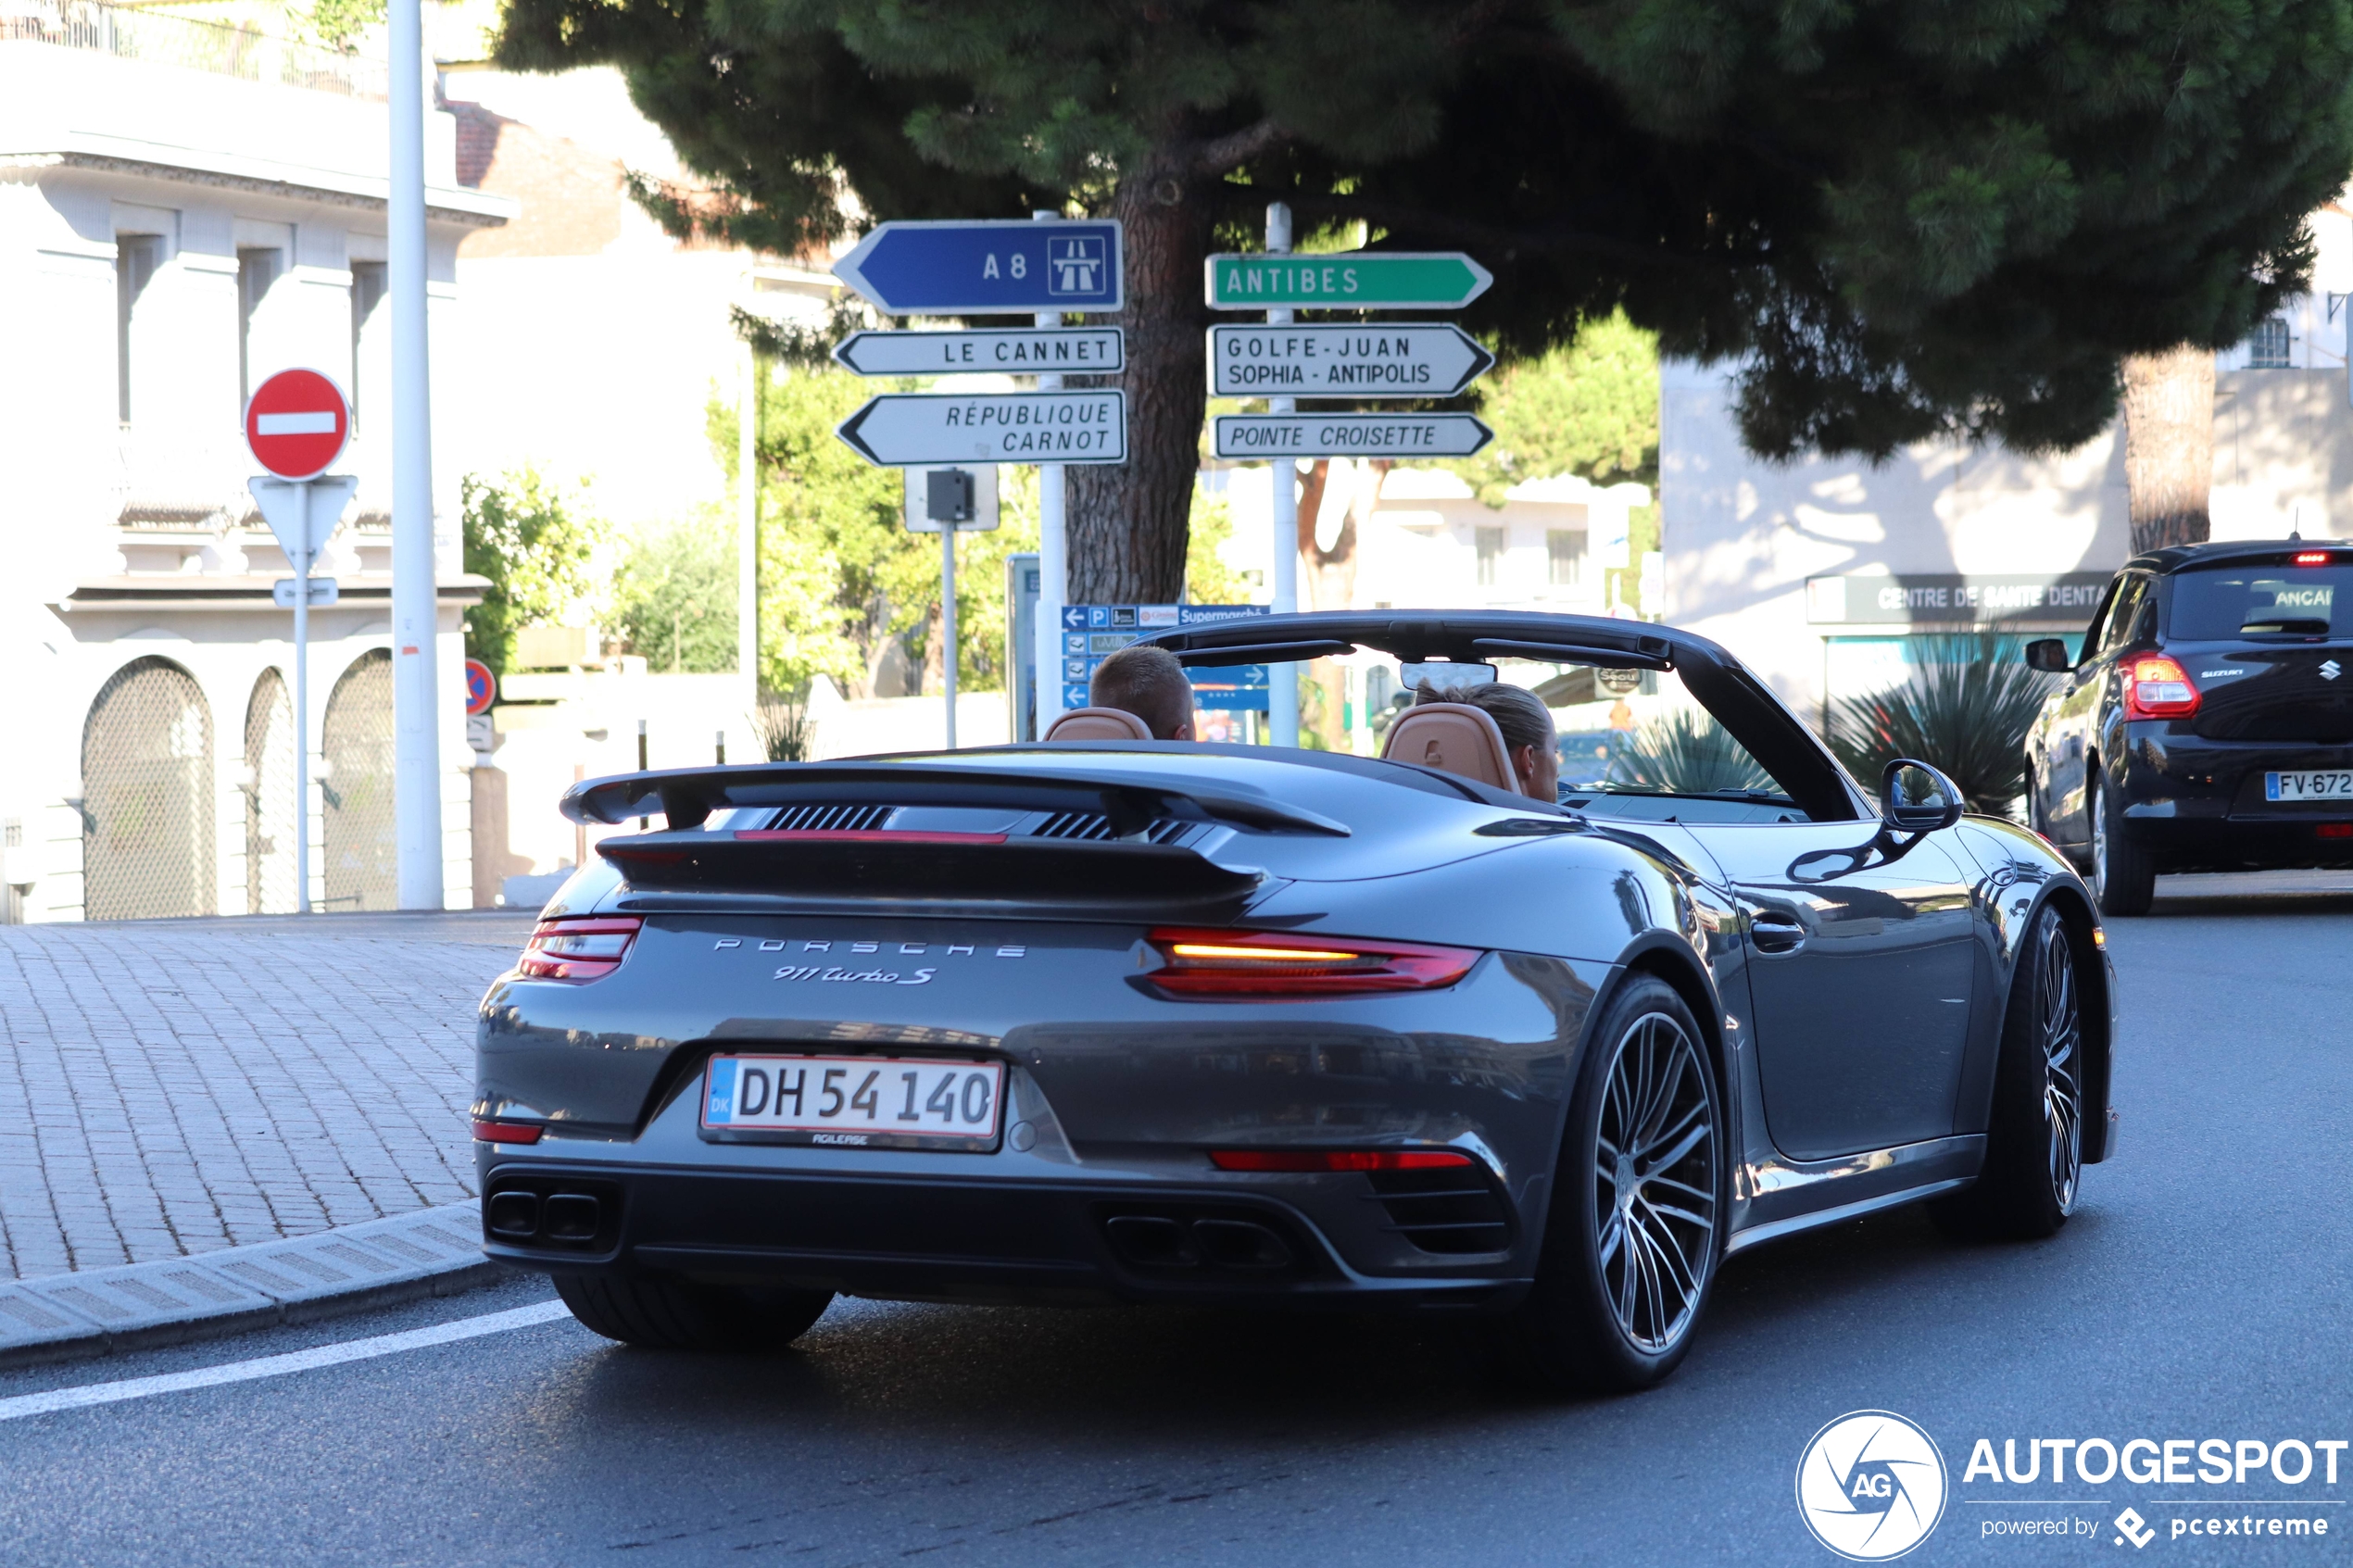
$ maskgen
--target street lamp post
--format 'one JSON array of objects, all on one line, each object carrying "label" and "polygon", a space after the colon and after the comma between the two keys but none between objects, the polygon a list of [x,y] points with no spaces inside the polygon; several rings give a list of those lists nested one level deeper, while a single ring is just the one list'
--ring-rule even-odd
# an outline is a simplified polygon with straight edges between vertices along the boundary
[{"label": "street lamp post", "polygon": [[437,723],[436,658],[437,607],[428,370],[423,157],[424,70],[421,0],[392,0],[388,7],[389,76],[388,291],[391,308],[393,374],[393,647],[395,714],[395,797],[398,904],[404,909],[438,909],[445,904]]}]

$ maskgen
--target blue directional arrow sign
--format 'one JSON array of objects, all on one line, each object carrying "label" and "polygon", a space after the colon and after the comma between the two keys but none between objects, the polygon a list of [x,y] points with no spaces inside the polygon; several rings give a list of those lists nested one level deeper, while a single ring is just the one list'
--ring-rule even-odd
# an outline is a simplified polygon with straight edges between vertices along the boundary
[{"label": "blue directional arrow sign", "polygon": [[1122,231],[1117,221],[955,220],[885,222],[834,265],[834,273],[884,313],[947,316],[1063,310],[1116,312],[1124,307]]}]

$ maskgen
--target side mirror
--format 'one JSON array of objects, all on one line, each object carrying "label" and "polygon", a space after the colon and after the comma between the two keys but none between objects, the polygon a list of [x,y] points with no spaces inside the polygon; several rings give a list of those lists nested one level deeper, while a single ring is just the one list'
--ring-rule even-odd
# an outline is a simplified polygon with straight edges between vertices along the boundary
[{"label": "side mirror", "polygon": [[2073,668],[2068,658],[2065,640],[2057,638],[2043,638],[2028,642],[2024,649],[2025,662],[2034,670],[2049,672],[2064,672]]},{"label": "side mirror", "polygon": [[1883,772],[1881,797],[1882,822],[1889,829],[1907,833],[1926,833],[1949,827],[1959,821],[1965,808],[1961,793],[1947,776],[1925,762],[1900,758],[1888,762]]}]

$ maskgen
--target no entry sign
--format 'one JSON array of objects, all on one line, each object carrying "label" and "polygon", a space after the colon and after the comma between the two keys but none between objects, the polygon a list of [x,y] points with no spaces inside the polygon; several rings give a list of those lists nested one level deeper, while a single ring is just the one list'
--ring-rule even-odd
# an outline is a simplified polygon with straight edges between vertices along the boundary
[{"label": "no entry sign", "polygon": [[349,434],[349,407],[339,386],[322,372],[295,368],[270,376],[252,395],[245,414],[245,439],[256,459],[272,474],[293,481],[309,480],[323,472],[343,452]]}]

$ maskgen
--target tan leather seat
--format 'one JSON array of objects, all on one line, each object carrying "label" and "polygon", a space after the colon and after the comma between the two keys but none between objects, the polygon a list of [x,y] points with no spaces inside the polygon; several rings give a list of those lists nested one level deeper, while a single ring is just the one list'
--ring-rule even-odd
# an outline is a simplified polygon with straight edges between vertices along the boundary
[{"label": "tan leather seat", "polygon": [[1067,711],[1055,721],[1043,738],[1047,741],[1150,740],[1153,737],[1148,726],[1136,715],[1118,709],[1089,707]]},{"label": "tan leather seat", "polygon": [[1470,704],[1420,703],[1404,710],[1390,726],[1382,752],[1382,758],[1445,771],[1514,794],[1520,791],[1503,734],[1492,717]]}]

